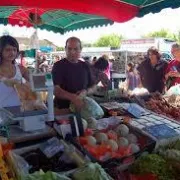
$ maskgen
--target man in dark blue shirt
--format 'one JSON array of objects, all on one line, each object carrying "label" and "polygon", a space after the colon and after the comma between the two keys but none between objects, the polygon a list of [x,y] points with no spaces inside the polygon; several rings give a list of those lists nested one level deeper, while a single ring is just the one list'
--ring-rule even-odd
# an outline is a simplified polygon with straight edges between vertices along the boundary
[{"label": "man in dark blue shirt", "polygon": [[83,101],[79,98],[78,93],[83,91],[86,92],[93,84],[91,76],[90,67],[84,62],[80,60],[79,59],[82,48],[80,39],[79,39],[75,37],[70,37],[72,38],[67,39],[65,48],[66,54],[66,58],[63,59],[55,63],[52,70],[52,74],[55,87],[55,97],[54,104],[55,102],[55,107],[61,109],[68,109],[71,101],[74,104],[77,109],[81,109],[83,105]]},{"label": "man in dark blue shirt", "polygon": [[142,62],[137,69],[139,72],[141,80],[141,82],[144,88],[145,88],[151,93],[156,91],[162,93],[164,89],[165,77],[165,70],[167,66],[167,64],[165,61],[161,60],[161,57],[158,50],[154,47],[150,47],[147,53],[147,55],[148,55],[145,61]]}]

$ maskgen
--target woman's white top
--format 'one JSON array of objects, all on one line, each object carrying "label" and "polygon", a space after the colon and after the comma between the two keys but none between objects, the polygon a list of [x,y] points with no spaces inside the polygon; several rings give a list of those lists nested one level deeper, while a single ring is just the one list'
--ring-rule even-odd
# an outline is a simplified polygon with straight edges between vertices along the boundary
[{"label": "woman's white top", "polygon": [[[16,106],[20,106],[20,100],[17,94],[15,89],[12,87],[10,87],[4,84],[4,82],[0,82],[0,108],[5,107]],[[20,81],[21,83],[24,78],[23,78],[19,67],[18,64],[15,64],[16,72],[13,78],[11,78],[11,79]]]}]

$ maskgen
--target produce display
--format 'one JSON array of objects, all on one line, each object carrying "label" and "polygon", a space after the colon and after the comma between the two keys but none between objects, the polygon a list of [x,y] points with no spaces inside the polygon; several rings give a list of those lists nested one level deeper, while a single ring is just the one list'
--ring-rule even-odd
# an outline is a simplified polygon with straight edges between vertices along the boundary
[{"label": "produce display", "polygon": [[[172,96],[167,100],[159,94],[155,93],[148,96],[143,107],[135,101],[126,103],[117,101],[98,104],[92,98],[86,97],[82,97],[84,102],[84,108],[80,111],[84,131],[82,137],[75,137],[70,132],[65,123],[64,129],[70,133],[63,139],[59,135],[49,139],[42,143],[10,151],[9,156],[11,160],[10,167],[15,171],[12,171],[18,180],[47,180],[123,180],[180,180],[180,140],[172,142],[167,145],[160,146],[153,152],[156,142],[161,140],[175,138],[180,134],[180,124],[176,121],[180,120],[180,113],[178,107],[174,102],[178,102],[177,97]],[[37,109],[36,104],[38,98],[36,94],[27,89],[26,85],[17,84],[15,87],[22,102],[22,107],[26,110],[32,110]],[[72,103],[70,106],[71,111],[75,113],[76,111]],[[173,122],[172,118],[178,120]],[[152,152],[157,154],[149,154],[147,154]],[[53,122],[47,125],[53,125]],[[142,97],[139,99],[142,101]],[[33,105],[31,107],[31,101]]]},{"label": "produce display", "polygon": [[63,158],[63,152],[60,152],[53,157],[52,158],[48,158],[44,155],[40,149],[36,149],[38,150],[33,150],[23,154],[21,154],[21,158],[22,156],[27,162],[30,166],[29,173],[34,173],[35,171],[39,171],[41,169],[45,172],[50,171],[59,172],[66,171],[77,168],[77,165],[71,162],[66,162]]},{"label": "produce display", "polygon": [[137,153],[149,143],[149,139],[145,136],[134,131],[134,132],[127,126],[124,124],[120,124],[114,129],[108,129],[100,131],[92,131],[87,133],[86,132],[84,137],[81,137],[77,138],[78,143],[86,149],[89,153],[91,155],[99,161],[104,162],[113,158],[118,159]]},{"label": "produce display", "polygon": [[162,96],[158,94],[154,94],[146,103],[146,108],[153,111],[153,112],[157,112],[156,113],[164,115],[170,118],[172,118],[178,121],[180,121],[180,113],[179,108],[175,107],[174,107],[167,102]]},{"label": "produce display", "polygon": [[177,173],[180,174],[180,139],[177,140],[173,142],[171,142],[165,146],[161,146],[157,149],[157,153],[159,154],[171,164],[174,170],[176,170]]},{"label": "produce display", "polygon": [[29,174],[23,177],[24,180],[72,180],[64,175],[62,175],[49,171],[45,173],[41,170],[41,171],[36,172],[32,174]]},{"label": "produce display", "polygon": [[136,160],[132,167],[132,174],[142,175],[143,174],[151,174],[155,175],[157,180],[178,180],[178,175],[174,169],[162,156],[155,154],[151,154],[142,156],[137,160]]},{"label": "produce display", "polygon": [[74,172],[72,176],[74,180],[92,180],[90,179],[95,180],[113,180],[104,170],[99,164],[95,163],[88,163],[86,166]]}]

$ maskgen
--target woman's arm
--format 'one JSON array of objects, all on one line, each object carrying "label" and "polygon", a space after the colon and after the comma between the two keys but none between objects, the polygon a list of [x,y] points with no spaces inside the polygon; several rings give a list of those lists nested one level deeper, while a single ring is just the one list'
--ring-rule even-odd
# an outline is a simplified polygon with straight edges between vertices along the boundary
[{"label": "woman's arm", "polygon": [[27,81],[29,82],[29,73],[28,69],[23,66],[19,65],[20,70],[23,78]]}]

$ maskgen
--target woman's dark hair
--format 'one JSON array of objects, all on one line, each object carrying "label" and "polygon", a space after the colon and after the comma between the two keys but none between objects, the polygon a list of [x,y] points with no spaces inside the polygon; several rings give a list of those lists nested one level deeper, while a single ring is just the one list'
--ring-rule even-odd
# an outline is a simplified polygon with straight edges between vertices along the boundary
[{"label": "woman's dark hair", "polygon": [[129,63],[126,65],[130,67],[129,72],[133,72],[134,71],[134,67],[135,67],[133,63]]},{"label": "woman's dark hair", "polygon": [[108,68],[109,65],[108,60],[107,60],[103,57],[102,57],[98,58],[98,60],[94,63],[94,67],[99,70],[104,71]]},{"label": "woman's dark hair", "polygon": [[154,47],[150,47],[147,52],[148,59],[149,57],[149,53],[153,53],[152,54],[156,55],[157,59],[160,59],[161,58],[161,54],[160,54],[158,49]]},{"label": "woman's dark hair", "polygon": [[[19,45],[17,41],[14,37],[7,35],[3,35],[5,36],[1,36],[0,39],[0,64],[2,64],[2,53],[5,47],[5,46],[9,45],[14,47],[17,48],[17,52],[19,53]],[[14,65],[15,61],[14,59],[12,63],[13,63]]]}]

